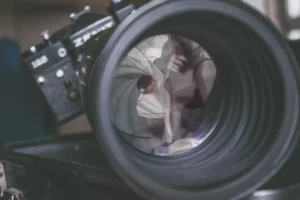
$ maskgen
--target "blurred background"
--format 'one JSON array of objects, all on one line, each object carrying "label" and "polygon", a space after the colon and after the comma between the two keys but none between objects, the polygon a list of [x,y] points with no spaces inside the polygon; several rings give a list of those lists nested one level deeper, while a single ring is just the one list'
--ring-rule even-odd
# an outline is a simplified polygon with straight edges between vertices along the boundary
[{"label": "blurred background", "polygon": [[[57,30],[70,23],[69,15],[73,12],[81,10],[85,5],[89,5],[93,11],[105,12],[110,0],[1,0],[0,7],[0,36],[8,36],[14,38],[20,43],[23,50],[41,41],[40,33],[45,30],[50,30],[50,32],[54,32]],[[273,19],[276,24],[286,33],[295,32],[295,29],[300,28],[300,0],[243,0],[245,1]],[[134,0],[138,2],[143,0]],[[294,37],[295,33],[291,35]]]},{"label": "blurred background", "polygon": [[[66,25],[71,23],[70,14],[82,10],[84,6],[89,5],[92,11],[101,12],[106,12],[106,8],[109,4],[109,0],[1,0],[0,5],[0,38],[11,38],[19,44],[19,51],[21,52],[42,41],[41,32],[48,30],[52,33],[62,28]],[[300,0],[243,0],[270,18],[278,28],[283,35],[291,39],[300,39]],[[62,134],[67,134],[79,132],[85,132],[91,130],[90,126],[85,116],[81,116],[67,124],[58,127],[53,131]],[[15,106],[10,107],[4,104],[0,98],[0,123],[0,127],[7,126],[7,131],[12,132],[11,128],[14,126],[14,121],[20,109]],[[14,132],[27,130],[29,136],[32,129],[40,133],[48,124],[43,124],[46,119],[41,115],[36,114],[36,118],[31,119],[33,125],[29,126],[26,120],[22,123],[27,124],[19,127]],[[30,86],[27,89],[23,87],[21,90],[25,91],[28,98],[26,104],[28,108],[26,112],[30,112],[33,108],[32,104],[40,106],[34,108],[40,110],[45,108],[44,104],[34,102],[33,99],[42,98],[31,95],[31,93],[26,92]],[[7,113],[11,114],[9,119],[7,119],[8,114],[3,113],[3,108],[7,108]],[[7,85],[0,75],[0,85]],[[7,92],[2,92],[2,96],[9,96],[10,87]],[[22,96],[17,102],[25,104]],[[31,137],[36,137],[40,134],[32,134]],[[146,0],[134,0],[137,2],[148,1]],[[23,84],[16,81],[16,85]],[[22,121],[22,116],[17,120]],[[37,118],[40,122],[34,122]],[[13,136],[8,140],[14,140]],[[34,117],[33,111],[30,115]],[[0,62],[0,71],[2,66]],[[11,97],[15,99],[20,97]],[[6,123],[6,120],[12,123]],[[41,123],[38,127],[35,125]],[[7,101],[12,101],[8,99]],[[1,45],[0,52],[1,54]]]}]

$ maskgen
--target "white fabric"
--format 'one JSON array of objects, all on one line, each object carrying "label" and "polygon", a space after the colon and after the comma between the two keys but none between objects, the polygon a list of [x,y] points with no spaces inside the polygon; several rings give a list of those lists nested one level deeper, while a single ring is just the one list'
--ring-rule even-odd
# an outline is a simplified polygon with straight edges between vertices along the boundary
[{"label": "white fabric", "polygon": [[173,141],[171,124],[170,123],[170,101],[171,101],[169,93],[166,90],[164,86],[164,76],[156,66],[152,66],[152,78],[154,79],[155,85],[156,86],[153,92],[149,94],[140,94],[139,100],[138,100],[136,108],[139,116],[141,117],[153,119],[156,118],[164,118],[165,128],[165,130],[163,136],[163,142],[167,143],[171,143]]},{"label": "white fabric", "polygon": [[[216,74],[216,69],[212,61],[206,61],[198,69],[195,75],[199,82],[195,83],[194,78],[193,70],[190,70],[183,74],[179,72],[172,64],[172,58],[174,51],[171,51],[170,43],[167,36],[160,36],[151,38],[143,42],[129,52],[122,62],[120,67],[116,73],[115,80],[112,92],[112,121],[117,128],[123,132],[137,136],[136,134],[143,134],[143,130],[147,129],[147,120],[163,119],[165,125],[163,134],[162,141],[169,144],[167,152],[172,155],[187,151],[197,146],[202,142],[192,138],[178,138],[179,133],[186,130],[182,129],[181,125],[183,109],[185,109],[185,114],[192,118],[190,121],[198,122],[199,114],[203,114],[200,109],[190,111],[177,103],[172,97],[179,93],[182,95],[192,93],[198,85],[204,101],[206,101],[213,86]],[[155,84],[155,88],[153,92],[149,94],[142,94],[137,89],[137,82],[142,75],[150,75],[153,79]],[[195,50],[194,52],[195,56],[194,61],[190,63],[193,65],[200,59],[209,57],[205,51],[203,56],[200,52]],[[172,90],[171,96],[165,88],[165,81],[169,78],[168,83]],[[159,58],[166,59],[157,66],[153,62]],[[198,48],[199,44],[191,43],[191,48]],[[146,137],[152,137],[150,132]]]},{"label": "white fabric", "polygon": [[200,144],[202,143],[197,140],[198,139],[192,138],[184,138],[176,141],[168,147],[168,154],[171,155],[175,155],[183,153],[188,151],[196,147]]}]

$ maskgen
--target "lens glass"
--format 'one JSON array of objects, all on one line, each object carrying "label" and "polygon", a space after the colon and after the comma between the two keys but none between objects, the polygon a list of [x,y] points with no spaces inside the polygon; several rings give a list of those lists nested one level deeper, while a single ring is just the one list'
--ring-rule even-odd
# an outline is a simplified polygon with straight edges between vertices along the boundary
[{"label": "lens glass", "polygon": [[143,40],[136,45],[129,51],[116,69],[111,96],[111,120],[116,130],[124,140],[134,147],[142,151],[155,155],[165,156],[170,155],[177,155],[188,151],[198,146],[209,137],[210,131],[205,130],[205,106],[210,99],[216,84],[218,70],[207,51],[198,43],[186,37],[175,35],[165,34],[163,35],[157,35]]}]

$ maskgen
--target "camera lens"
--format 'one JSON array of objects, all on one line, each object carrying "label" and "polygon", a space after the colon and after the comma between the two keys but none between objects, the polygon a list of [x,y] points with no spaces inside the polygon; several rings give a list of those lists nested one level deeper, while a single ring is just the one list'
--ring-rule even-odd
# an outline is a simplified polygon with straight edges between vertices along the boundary
[{"label": "camera lens", "polygon": [[[200,44],[186,37],[172,34],[164,34],[150,37],[143,40],[133,47],[125,56],[116,69],[113,81],[113,86],[111,94],[112,103],[111,108],[111,120],[116,130],[125,141],[141,151],[152,154],[161,156],[176,155],[187,152],[198,146],[209,137],[212,131],[208,117],[208,106],[209,106],[220,107],[220,101],[212,103],[213,99],[221,99],[220,83],[220,75],[217,76],[217,69],[209,55]],[[219,79],[218,83],[214,84],[216,77]],[[210,95],[214,89],[214,95]],[[216,113],[210,113],[210,118],[211,116]]]},{"label": "camera lens", "polygon": [[176,200],[207,199],[211,200],[228,199],[241,199],[251,194],[274,176],[289,158],[296,145],[298,137],[299,105],[299,71],[295,60],[287,44],[272,24],[256,11],[240,2],[217,0],[212,1],[202,0],[175,0],[171,1],[153,1],[139,9],[124,20],[115,30],[102,49],[97,58],[89,77],[86,103],[99,143],[109,162],[116,172],[135,192],[149,199]]}]

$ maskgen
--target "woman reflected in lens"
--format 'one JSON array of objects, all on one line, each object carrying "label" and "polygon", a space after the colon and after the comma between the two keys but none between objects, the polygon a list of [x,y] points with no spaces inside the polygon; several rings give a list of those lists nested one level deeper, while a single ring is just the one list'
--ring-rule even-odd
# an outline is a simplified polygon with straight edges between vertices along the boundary
[{"label": "woman reflected in lens", "polygon": [[130,51],[121,63],[116,73],[112,94],[112,121],[117,130],[127,141],[140,150],[158,155],[173,155],[185,152],[199,145],[203,139],[199,138],[196,129],[201,125],[201,121],[203,117],[203,108],[213,86],[216,75],[216,69],[212,61],[204,49],[197,43],[185,37],[170,35],[161,35],[149,38],[140,43]]}]

